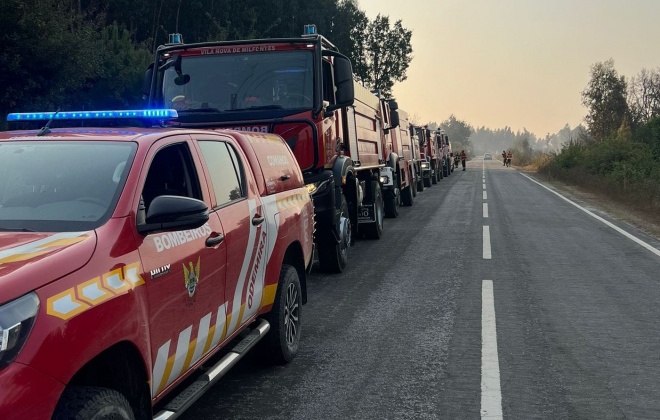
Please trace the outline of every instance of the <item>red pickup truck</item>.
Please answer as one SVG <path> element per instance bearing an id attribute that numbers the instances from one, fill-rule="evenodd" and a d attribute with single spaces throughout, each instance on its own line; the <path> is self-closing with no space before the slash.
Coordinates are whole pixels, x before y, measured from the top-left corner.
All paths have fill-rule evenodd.
<path id="1" fill-rule="evenodd" d="M 301 322 L 301 307 L 306 301 L 306 271 L 313 257 L 314 210 L 297 161 L 282 138 L 273 134 L 166 128 L 50 128 L 0 133 L 0 410 L 2 419 L 137 418 L 174 418 L 189 406 L 256 344 L 264 357 L 277 364 L 288 362 L 298 353 Z M 54 117 L 47 114 L 10 114 L 9 121 Z M 223 357 L 200 375 L 196 370 L 222 349 Z M 55 119 L 89 116 L 90 112 L 57 114 Z M 127 111 L 109 111 L 102 116 L 123 117 Z M 161 111 L 139 111 L 144 119 Z M 175 110 L 163 110 L 164 115 L 175 116 Z"/>

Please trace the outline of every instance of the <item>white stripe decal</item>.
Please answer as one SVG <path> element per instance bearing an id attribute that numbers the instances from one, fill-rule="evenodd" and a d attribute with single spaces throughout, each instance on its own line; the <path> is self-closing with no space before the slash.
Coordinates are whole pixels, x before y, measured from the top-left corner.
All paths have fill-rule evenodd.
<path id="1" fill-rule="evenodd" d="M 28 254 L 44 250 L 41 247 L 48 247 L 48 245 L 62 239 L 67 239 L 76 238 L 85 235 L 87 232 L 63 232 L 23 245 L 5 250 L 0 252 L 0 259 L 1 259 L 20 254 Z"/>
<path id="2" fill-rule="evenodd" d="M 231 320 L 227 330 L 227 335 L 230 335 L 236 328 L 240 311 L 242 296 L 248 272 L 249 264 L 255 252 L 255 245 L 256 233 L 259 227 L 254 227 L 250 222 L 250 232 L 247 247 L 245 251 L 245 255 L 239 277 L 234 294 L 231 317 Z M 256 200 L 249 200 L 249 219 L 252 220 L 256 213 Z"/>
<path id="3" fill-rule="evenodd" d="M 219 308 L 217 314 L 214 333 L 211 345 L 209 350 L 214 348 L 219 342 L 221 340 L 226 320 L 226 304 L 222 304 Z"/>
<path id="4" fill-rule="evenodd" d="M 179 334 L 174 363 L 167 382 L 166 386 L 170 384 L 180 376 L 183 365 L 187 356 L 189 347 L 191 334 L 192 330 L 192 325 L 191 325 Z"/>
<path id="5" fill-rule="evenodd" d="M 155 396 L 162 379 L 168 359 L 169 351 L 171 340 L 169 340 L 159 348 L 154 366 L 151 383 L 151 392 L 153 398 Z"/>
<path id="6" fill-rule="evenodd" d="M 256 260 L 252 270 L 256 269 L 254 284 L 249 285 L 252 287 L 252 299 L 247 299 L 245 312 L 243 318 L 247 319 L 255 314 L 258 310 L 260 306 L 265 280 L 266 268 L 274 249 L 279 228 L 279 214 L 277 208 L 277 202 L 274 196 L 268 196 L 263 199 L 263 207 L 266 220 L 263 228 L 266 235 L 265 242 L 265 247 L 257 267 Z M 251 292 L 248 288 L 248 294 Z"/>
<path id="7" fill-rule="evenodd" d="M 202 357 L 204 348 L 207 340 L 210 326 L 211 312 L 201 319 L 197 336 L 195 350 L 191 361 L 191 365 L 195 363 Z"/>

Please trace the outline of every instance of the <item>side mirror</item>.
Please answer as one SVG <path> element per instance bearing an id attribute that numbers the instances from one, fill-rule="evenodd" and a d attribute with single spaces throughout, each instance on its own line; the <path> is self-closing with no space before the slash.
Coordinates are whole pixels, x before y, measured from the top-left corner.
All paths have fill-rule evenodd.
<path id="1" fill-rule="evenodd" d="M 393 111 L 399 110 L 398 109 L 398 104 L 395 99 L 390 99 L 388 102 L 390 110 Z"/>
<path id="2" fill-rule="evenodd" d="M 390 117 L 391 121 L 390 129 L 391 128 L 395 128 L 399 127 L 400 123 L 400 121 L 398 111 L 394 110 L 391 109 Z"/>
<path id="3" fill-rule="evenodd" d="M 354 101 L 354 87 L 352 67 L 349 59 L 341 55 L 334 55 L 334 81 L 336 89 L 335 97 L 336 103 L 327 107 L 327 112 L 331 112 L 338 109 L 348 106 L 353 105 Z"/>
<path id="4" fill-rule="evenodd" d="M 145 98 L 149 98 L 151 93 L 151 87 L 153 75 L 153 64 L 149 66 L 145 72 L 143 81 L 142 86 L 142 93 Z"/>
<path id="5" fill-rule="evenodd" d="M 208 207 L 203 201 L 187 197 L 165 195 L 154 198 L 149 206 L 144 224 L 138 225 L 138 232 L 144 235 L 158 231 L 169 231 L 195 229 L 205 224 L 209 219 Z"/>

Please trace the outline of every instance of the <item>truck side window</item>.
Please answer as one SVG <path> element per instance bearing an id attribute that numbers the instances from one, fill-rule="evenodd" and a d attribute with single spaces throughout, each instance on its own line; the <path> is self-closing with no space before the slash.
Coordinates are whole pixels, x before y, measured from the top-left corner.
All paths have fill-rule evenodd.
<path id="1" fill-rule="evenodd" d="M 335 103 L 335 92 L 333 80 L 333 70 L 331 65 L 327 60 L 322 60 L 323 86 L 323 100 L 328 101 L 331 105 Z"/>
<path id="2" fill-rule="evenodd" d="M 153 159 L 149 168 L 142 195 L 147 211 L 151 202 L 156 197 L 162 195 L 173 195 L 194 198 L 202 200 L 200 185 L 187 144 L 182 143 L 165 147 L 157 152 Z"/>
<path id="3" fill-rule="evenodd" d="M 207 165 L 217 202 L 217 206 L 221 206 L 232 201 L 245 197 L 245 186 L 243 173 L 243 167 L 233 147 L 225 142 L 219 141 L 200 141 L 199 144 L 204 159 Z"/>

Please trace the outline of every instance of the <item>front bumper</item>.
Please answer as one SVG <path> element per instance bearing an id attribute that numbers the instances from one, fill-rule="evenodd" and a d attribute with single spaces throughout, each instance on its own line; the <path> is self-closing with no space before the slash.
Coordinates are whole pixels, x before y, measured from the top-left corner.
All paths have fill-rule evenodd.
<path id="1" fill-rule="evenodd" d="M 52 378 L 28 366 L 14 362 L 0 372 L 0 417 L 8 419 L 50 419 L 54 411 L 61 394 L 66 386 Z"/>

